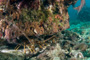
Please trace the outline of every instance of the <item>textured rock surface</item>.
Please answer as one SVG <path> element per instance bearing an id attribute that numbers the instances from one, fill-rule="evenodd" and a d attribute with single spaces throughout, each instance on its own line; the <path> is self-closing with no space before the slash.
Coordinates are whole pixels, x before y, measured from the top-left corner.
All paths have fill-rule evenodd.
<path id="1" fill-rule="evenodd" d="M 13 0 L 12 2 L 12 0 L 9 2 L 8 0 L 7 5 L 6 11 L 8 12 L 3 12 L 7 15 L 8 15 L 9 18 L 7 19 L 17 21 L 15 24 L 26 33 L 26 35 L 30 36 L 33 35 L 42 35 L 44 34 L 51 35 L 58 32 L 59 31 L 65 30 L 65 29 L 69 28 L 69 17 L 68 12 L 67 10 L 68 6 L 72 4 L 72 5 L 76 3 L 77 0 L 71 0 L 73 1 L 69 0 L 60 0 L 56 1 L 58 0 L 51 1 L 53 0 L 48 1 L 50 0 L 42 0 L 44 1 L 40 0 L 34 0 L 36 1 L 30 0 L 31 1 L 27 0 L 27 2 L 23 3 L 24 0 L 20 2 L 17 1 L 18 0 Z M 20 4 L 20 5 L 22 8 L 19 9 L 18 8 L 18 7 L 15 6 L 15 2 L 17 6 Z M 20 11 L 20 10 L 21 9 L 21 10 L 24 9 L 24 11 Z M 26 9 L 24 8 L 28 8 L 27 7 L 31 9 Z M 17 2 L 19 3 L 18 5 Z M 14 8 L 16 8 L 18 9 L 16 9 Z M 19 15 L 20 13 L 20 17 Z M 37 4 L 34 4 L 35 3 Z"/>
<path id="2" fill-rule="evenodd" d="M 3 53 L 0 52 L 0 60 L 24 60 L 24 57 L 23 57 L 16 55 L 9 54 Z"/>
<path id="3" fill-rule="evenodd" d="M 15 0 L 8 2 L 6 10 L 4 13 L 5 13 L 5 19 L 1 19 L 5 21 L 3 21 L 0 28 L 1 28 L 1 33 L 3 30 L 3 34 L 4 33 L 6 29 L 11 28 L 12 39 L 11 37 L 10 40 L 11 41 L 13 41 L 15 38 L 20 37 L 20 39 L 19 40 L 21 45 L 24 46 L 24 43 L 26 43 L 26 46 L 30 46 L 25 48 L 28 48 L 29 54 L 26 54 L 26 55 L 26 59 L 30 60 L 41 60 L 39 59 L 48 60 L 65 60 L 71 59 L 69 60 L 76 59 L 80 59 L 84 57 L 82 53 L 82 51 L 86 51 L 87 47 L 87 44 L 81 43 L 83 44 L 79 44 L 83 41 L 79 34 L 68 31 L 61 31 L 69 28 L 69 18 L 67 9 L 69 5 L 73 4 L 77 1 L 75 0 L 44 0 L 45 1 L 40 0 L 27 0 L 28 2 L 23 3 L 22 1 L 18 3 L 14 2 L 16 3 L 16 5 L 11 3 Z M 0 50 L 2 52 L 3 49 L 7 49 L 8 54 L 3 54 L 7 52 L 4 51 L 3 53 L 0 53 L 1 54 L 0 57 L 2 57 L 1 60 L 5 59 L 3 58 L 7 59 L 7 57 L 10 57 L 9 60 L 13 58 L 17 60 L 21 60 L 25 59 L 22 55 L 24 55 L 24 50 L 20 52 L 19 52 L 20 50 L 15 51 L 14 53 L 12 52 L 14 48 L 12 45 L 12 48 L 10 44 L 8 47 L 8 45 L 4 40 L 0 40 L 0 43 L 3 43 L 0 46 L 1 47 L 3 47 Z M 36 46 L 38 51 L 34 53 L 29 50 L 31 50 L 35 51 Z M 55 35 L 55 37 L 51 39 L 47 39 L 53 36 L 52 35 Z M 19 6 L 21 6 L 20 8 L 16 7 L 18 6 L 18 4 L 22 4 Z M 18 28 L 15 26 L 18 26 L 20 30 L 19 32 Z M 22 36 L 24 33 L 25 38 L 22 37 Z M 32 4 L 29 4 L 31 1 L 32 1 Z M 49 35 L 51 36 L 44 36 L 45 35 Z M 30 42 L 30 43 L 26 41 L 29 40 Z M 26 38 L 30 38 L 32 39 L 27 39 Z M 33 36 L 31 37 L 31 35 L 35 35 Z M 6 47 L 3 46 L 6 45 Z M 30 5 L 29 7 L 28 4 Z M 30 8 L 32 9 L 27 9 Z M 38 37 L 33 37 L 36 36 Z M 17 45 L 20 43 L 16 44 Z M 22 0 L 24 1 L 26 0 Z M 22 6 L 23 4 L 23 8 Z M 40 36 L 41 34 L 42 36 Z M 29 35 L 30 37 L 28 37 Z M 2 38 L 4 38 L 3 36 Z M 8 39 L 7 41 L 9 41 Z M 19 54 L 23 54 L 21 55 Z M 37 4 L 34 4 L 35 3 Z M 17 25 L 14 25 L 15 24 Z M 16 29 L 18 30 L 15 30 Z M 23 30 L 23 33 L 22 32 Z M 18 39 L 17 40 L 18 42 Z M 16 52 L 16 55 L 15 53 Z M 75 52 L 77 53 L 74 53 Z"/>
<path id="4" fill-rule="evenodd" d="M 80 42 L 79 42 L 81 39 L 78 34 L 69 31 L 63 31 L 63 32 L 61 32 L 61 33 L 59 32 L 58 34 L 56 34 L 57 38 L 53 38 L 53 40 L 55 40 L 56 42 L 53 43 L 50 42 L 50 43 L 48 43 L 48 45 L 46 47 L 46 48 L 41 50 L 39 49 L 39 51 L 36 54 L 26 54 L 26 59 L 28 59 L 28 60 L 42 60 L 43 59 L 43 60 L 58 60 L 58 59 L 65 60 L 65 59 L 68 60 L 68 59 L 82 59 L 84 57 L 82 53 L 82 49 L 84 46 L 87 46 L 84 43 L 83 46 L 80 46 Z M 7 53 L 8 56 L 11 55 L 11 57 L 10 58 L 13 58 L 13 55 L 17 60 L 19 59 L 20 60 L 21 59 L 22 60 L 22 59 L 25 59 L 24 54 L 23 54 L 24 52 L 19 50 L 16 51 L 14 50 L 11 50 L 7 48 L 8 50 L 6 50 L 6 51 L 8 51 L 8 52 L 5 52 L 5 50 L 4 49 L 6 49 L 6 48 L 2 48 L 2 49 L 0 49 L 1 52 L 4 50 L 4 52 L 3 53 L 1 53 L 1 56 L 3 60 L 3 58 L 6 56 L 6 54 L 4 56 L 2 56 L 3 55 L 3 53 Z M 74 36 L 74 39 L 70 39 L 71 36 Z M 1 46 L 0 47 L 3 47 L 3 45 Z M 7 47 L 10 47 L 10 46 L 7 46 Z M 12 51 L 14 51 L 13 53 Z M 17 53 L 15 54 L 15 52 Z M 18 57 L 16 57 L 17 55 Z M 86 48 L 84 49 L 85 50 Z M 20 56 L 22 56 L 20 57 Z M 21 59 L 21 58 L 23 58 Z M 67 38 L 68 37 L 68 38 Z M 52 39 L 51 40 L 52 40 Z M 82 44 L 81 45 L 82 45 Z M 82 47 L 82 48 L 81 47 Z M 78 48 L 78 49 L 77 48 Z"/>

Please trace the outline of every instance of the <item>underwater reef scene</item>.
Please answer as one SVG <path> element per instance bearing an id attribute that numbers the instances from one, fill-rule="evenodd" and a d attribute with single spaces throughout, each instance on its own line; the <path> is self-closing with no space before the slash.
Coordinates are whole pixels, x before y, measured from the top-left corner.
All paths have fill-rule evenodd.
<path id="1" fill-rule="evenodd" d="M 0 0 L 0 60 L 90 60 L 90 23 L 90 7 L 86 7 L 85 4 L 86 4 L 85 0 L 80 0 L 80 5 L 76 7 L 75 6 L 78 0 Z M 71 21 L 70 18 L 70 16 L 68 10 L 69 6 L 73 5 L 73 9 L 77 11 L 77 16 L 76 20 Z"/>

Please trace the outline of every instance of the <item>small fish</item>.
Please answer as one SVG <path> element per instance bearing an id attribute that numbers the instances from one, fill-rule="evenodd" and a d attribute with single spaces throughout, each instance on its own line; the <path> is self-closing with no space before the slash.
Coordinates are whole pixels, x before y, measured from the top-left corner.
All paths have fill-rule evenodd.
<path id="1" fill-rule="evenodd" d="M 82 8 L 85 4 L 85 0 L 81 0 L 81 5 L 75 8 L 74 9 L 78 11 L 78 14 L 80 12 Z"/>

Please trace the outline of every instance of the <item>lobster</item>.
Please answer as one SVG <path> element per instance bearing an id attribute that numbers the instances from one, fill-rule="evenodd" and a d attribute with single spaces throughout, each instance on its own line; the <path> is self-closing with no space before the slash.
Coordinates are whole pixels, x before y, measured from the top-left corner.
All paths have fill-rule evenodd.
<path id="1" fill-rule="evenodd" d="M 74 1 L 68 0 L 67 1 L 61 0 L 53 0 L 55 1 L 49 0 L 51 1 L 47 0 L 26 0 L 28 1 L 22 0 L 21 1 L 15 0 L 7 0 L 7 2 L 5 1 L 6 2 L 5 5 L 5 10 L 3 12 L 5 17 L 3 21 L 2 19 L 2 24 L 1 28 L 5 34 L 4 37 L 8 42 L 9 43 L 16 43 L 17 45 L 15 49 L 18 50 L 21 45 L 24 46 L 24 53 L 25 51 L 26 46 L 30 51 L 32 53 L 34 52 L 35 54 L 35 49 L 37 46 L 42 49 L 46 46 L 48 45 L 48 41 L 50 43 L 55 43 L 55 42 L 54 38 L 57 36 L 53 35 L 58 33 L 58 32 L 66 29 L 69 28 L 69 17 L 67 9 L 67 3 L 69 4 L 73 2 Z M 49 35 L 51 37 L 45 38 L 41 38 L 39 37 L 43 35 L 45 35 L 45 36 Z M 5 0 L 0 0 L 0 5 L 2 1 L 3 1 Z M 20 43 L 16 41 L 19 40 L 20 42 Z M 48 2 L 48 4 L 46 4 L 44 3 Z M 66 5 L 64 2 L 66 1 Z M 4 27 L 3 25 L 4 23 Z M 34 39 L 33 37 L 34 35 Z M 36 36 L 36 40 L 35 38 Z"/>

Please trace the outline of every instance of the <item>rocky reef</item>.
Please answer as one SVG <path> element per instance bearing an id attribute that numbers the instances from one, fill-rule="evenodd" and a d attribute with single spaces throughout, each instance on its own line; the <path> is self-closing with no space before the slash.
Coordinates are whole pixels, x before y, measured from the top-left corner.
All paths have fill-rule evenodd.
<path id="1" fill-rule="evenodd" d="M 22 0 L 23 1 L 13 0 L 8 1 L 4 0 L 1 0 L 0 3 L 1 7 L 1 11 L 0 9 L 2 15 L 0 19 L 1 19 L 0 22 L 1 26 L 0 27 L 1 34 L 1 38 L 5 39 L 10 43 L 16 43 L 17 40 L 27 40 L 30 44 L 32 41 L 30 40 L 30 36 L 36 36 L 38 39 L 40 35 L 52 35 L 59 32 L 60 31 L 64 30 L 68 28 L 69 28 L 69 17 L 68 12 L 67 10 L 68 6 L 72 4 L 72 5 L 76 3 L 77 0 L 71 0 L 73 1 L 69 0 L 70 1 L 66 0 L 53 0 L 55 1 L 49 0 L 51 1 L 47 0 L 34 0 L 36 1 L 30 0 L 31 1 L 27 0 L 28 1 Z M 21 37 L 24 36 L 24 38 Z"/>
<path id="2" fill-rule="evenodd" d="M 82 39 L 81 35 L 78 34 L 67 30 L 65 31 L 60 32 L 57 34 L 55 34 L 55 38 L 51 39 L 48 41 L 46 47 L 44 44 L 43 49 L 39 48 L 39 46 L 36 48 L 35 49 L 36 52 L 35 53 L 31 53 L 29 50 L 29 49 L 26 48 L 26 54 L 25 54 L 23 49 L 21 48 L 18 49 L 20 50 L 13 50 L 13 49 L 10 44 L 10 47 L 9 45 L 5 43 L 4 45 L 0 45 L 0 53 L 1 51 L 0 56 L 1 58 L 0 59 L 5 60 L 3 59 L 12 60 L 14 57 L 14 59 L 19 60 L 43 60 L 41 59 L 46 60 L 82 60 L 82 59 L 86 60 L 88 56 L 89 58 L 90 56 L 89 57 L 90 52 L 89 54 L 90 49 L 89 46 L 90 44 L 88 42 L 89 40 Z M 43 36 L 39 36 L 43 39 L 47 38 Z M 36 40 L 38 40 L 37 37 Z"/>
<path id="3" fill-rule="evenodd" d="M 67 9 L 70 6 L 68 5 L 73 5 L 75 4 L 77 0 L 26 0 L 19 0 L 21 1 L 15 0 L 7 0 L 9 1 L 4 0 L 0 0 L 0 7 L 1 5 L 0 12 L 1 15 L 0 20 L 0 54 L 0 60 L 6 60 L 4 59 L 11 60 L 13 59 L 11 58 L 15 58 L 15 60 L 79 60 L 84 59 L 84 54 L 83 54 L 86 50 L 88 48 L 88 44 L 83 43 L 82 37 L 79 34 L 71 32 L 66 30 L 67 29 L 70 27 L 69 24 L 69 17 Z M 67 31 L 62 31 L 65 30 Z"/>
<path id="4" fill-rule="evenodd" d="M 21 47 L 19 50 L 13 50 L 9 47 L 12 47 L 8 45 L 1 45 L 0 47 L 2 47 L 0 50 L 2 52 L 0 56 L 1 56 L 3 60 L 4 58 L 8 53 L 8 56 L 11 55 L 10 59 L 12 60 L 13 57 L 12 56 L 18 60 L 22 59 L 25 60 L 25 59 L 30 60 L 43 60 L 41 59 L 48 60 L 69 60 L 76 59 L 76 60 L 80 59 L 80 60 L 85 58 L 83 52 L 85 52 L 88 47 L 88 45 L 84 43 L 83 42 L 83 41 L 80 36 L 81 35 L 79 35 L 76 33 L 71 32 L 66 30 L 66 31 L 59 32 L 58 34 L 55 34 L 55 38 L 51 39 L 46 43 L 48 43 L 47 46 L 43 46 L 43 49 L 42 49 L 38 47 L 36 49 L 36 53 L 32 54 L 34 53 L 31 53 L 27 48 L 26 50 L 26 54 L 24 54 L 24 49 L 23 51 Z M 46 37 L 41 36 L 42 38 L 42 39 Z M 6 53 L 3 57 L 2 54 L 3 54 Z M 3 47 L 6 46 L 6 48 Z"/>
<path id="5" fill-rule="evenodd" d="M 71 0 L 73 1 L 69 0 L 70 1 L 64 0 L 66 1 L 62 0 L 53 0 L 55 1 L 49 0 L 51 1 L 47 0 L 42 0 L 44 1 L 40 0 L 34 0 L 36 1 L 30 0 L 32 1 L 27 0 L 27 2 L 23 1 L 25 0 L 18 2 L 20 1 L 9 0 L 11 1 L 7 1 L 9 2 L 5 5 L 8 5 L 2 9 L 4 9 L 6 10 L 3 10 L 3 14 L 8 17 L 6 18 L 7 22 L 8 20 L 10 21 L 14 21 L 15 23 L 19 28 L 20 29 L 24 31 L 26 35 L 30 36 L 33 35 L 42 35 L 44 34 L 51 35 L 58 32 L 59 31 L 65 30 L 65 29 L 69 28 L 69 17 L 67 9 L 69 5 L 74 4 L 75 4 L 76 0 Z M 20 26 L 21 24 L 22 26 L 22 27 Z M 33 33 L 30 33 L 31 32 Z"/>

